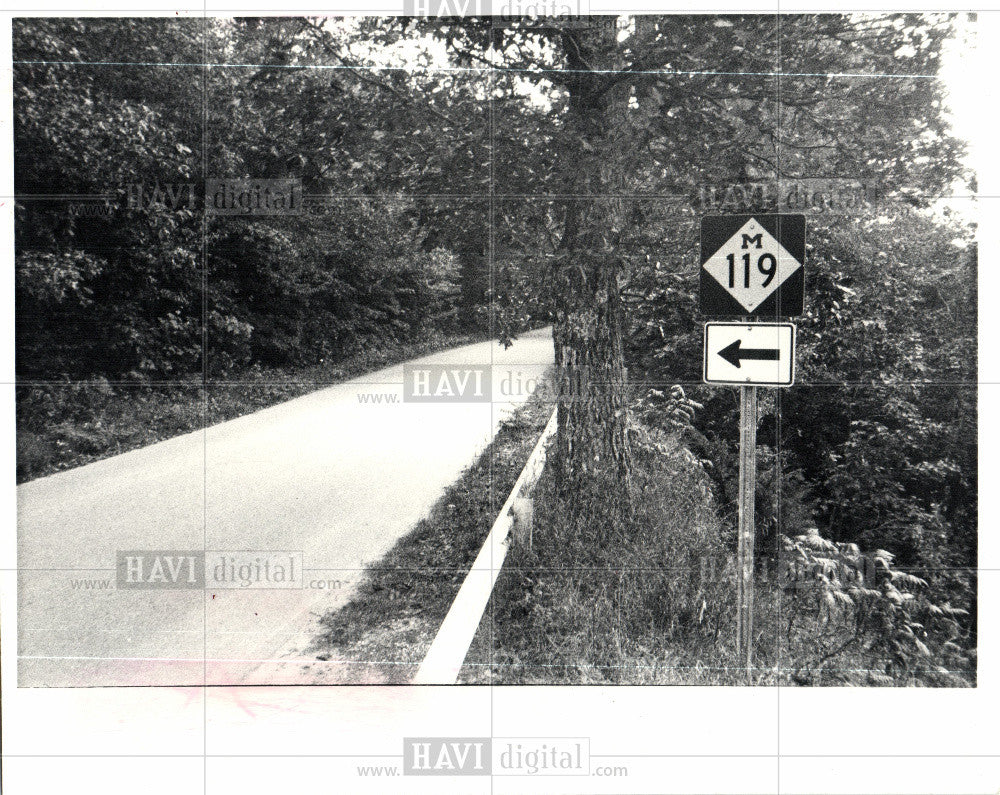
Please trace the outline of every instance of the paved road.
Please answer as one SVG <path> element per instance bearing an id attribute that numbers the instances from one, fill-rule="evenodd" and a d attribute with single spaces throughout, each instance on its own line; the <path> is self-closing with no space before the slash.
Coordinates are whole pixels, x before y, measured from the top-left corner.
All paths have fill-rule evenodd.
<path id="1" fill-rule="evenodd" d="M 295 651 L 314 630 L 316 616 L 345 602 L 366 563 L 376 561 L 427 512 L 442 492 L 492 439 L 501 420 L 527 397 L 527 392 L 499 394 L 501 385 L 539 377 L 554 360 L 550 333 L 546 330 L 527 334 L 506 352 L 493 342 L 466 346 L 408 362 L 457 365 L 493 362 L 494 400 L 490 403 L 403 403 L 403 364 L 193 433 L 19 486 L 18 491 L 19 616 L 19 686 L 253 684 L 295 680 Z M 303 589 L 223 589 L 115 589 L 117 550 L 237 550 L 301 552 Z M 205 570 L 211 575 L 218 559 L 208 559 Z"/>

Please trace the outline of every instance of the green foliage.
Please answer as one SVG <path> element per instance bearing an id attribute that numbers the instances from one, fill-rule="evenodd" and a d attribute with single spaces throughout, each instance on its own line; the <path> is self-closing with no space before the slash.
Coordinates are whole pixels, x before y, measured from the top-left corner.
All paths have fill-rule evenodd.
<path id="1" fill-rule="evenodd" d="M 977 512 L 976 389 L 976 252 L 970 229 L 951 217 L 924 211 L 905 212 L 898 206 L 868 207 L 860 218 L 809 216 L 806 314 L 798 319 L 797 386 L 762 400 L 758 435 L 757 552 L 773 560 L 782 554 L 778 539 L 817 523 L 834 542 L 890 551 L 899 565 L 924 577 L 935 597 L 967 611 L 962 620 L 968 641 L 974 645 Z M 694 279 L 663 270 L 636 285 L 642 297 L 633 300 L 630 369 L 650 381 L 697 381 L 700 376 L 701 340 Z M 737 405 L 731 390 L 696 387 L 690 394 L 703 406 L 686 438 L 698 457 L 707 460 L 725 520 L 735 525 Z"/>
<path id="2" fill-rule="evenodd" d="M 204 396 L 198 385 L 179 381 L 175 384 L 152 387 L 118 386 L 99 376 L 88 381 L 69 381 L 18 387 L 17 414 L 17 478 L 20 482 L 148 444 L 182 433 L 204 428 Z"/>
<path id="3" fill-rule="evenodd" d="M 969 623 L 974 627 L 974 597 L 962 568 L 975 566 L 977 520 L 975 247 L 968 242 L 968 230 L 917 214 L 862 220 L 857 231 L 818 226 L 814 244 L 815 296 L 800 330 L 800 379 L 827 385 L 824 389 L 791 390 L 782 402 L 782 449 L 787 455 L 787 465 L 801 470 L 810 486 L 817 519 L 833 540 L 890 550 L 902 566 L 923 568 L 935 588 L 970 611 Z"/>
<path id="4" fill-rule="evenodd" d="M 15 170 L 17 194 L 110 195 L 111 215 L 77 214 L 62 201 L 17 201 L 17 367 L 20 378 L 174 378 L 203 372 L 219 377 L 252 366 L 308 365 L 356 352 L 366 344 L 394 344 L 475 327 L 483 320 L 470 303 L 486 304 L 483 293 L 461 293 L 464 276 L 454 251 L 485 250 L 485 235 L 465 206 L 401 199 L 397 201 L 337 200 L 317 213 L 292 219 L 202 218 L 203 177 L 299 178 L 306 193 L 346 196 L 403 191 L 418 195 L 470 189 L 482 141 L 476 119 L 486 113 L 471 78 L 455 73 L 381 76 L 377 73 L 277 68 L 201 69 L 205 56 L 249 64 L 288 64 L 342 55 L 344 42 L 303 20 L 47 20 L 15 22 Z M 458 122 L 442 126 L 441 116 L 450 112 Z M 170 190 L 179 191 L 180 202 L 170 203 Z"/>
<path id="5" fill-rule="evenodd" d="M 354 354 L 329 360 L 310 367 L 268 368 L 255 365 L 244 371 L 235 383 L 217 382 L 205 387 L 200 378 L 137 384 L 118 384 L 100 376 L 82 381 L 63 380 L 17 386 L 17 479 L 19 483 L 222 422 L 299 396 L 315 389 L 317 384 L 331 384 L 422 355 L 483 339 L 483 335 L 444 334 L 436 331 L 418 342 L 369 344 Z"/>
<path id="6" fill-rule="evenodd" d="M 974 652 L 966 652 L 970 641 L 959 620 L 968 611 L 936 600 L 927 581 L 894 567 L 894 556 L 882 548 L 864 555 L 856 544 L 830 542 L 813 529 L 792 539 L 783 535 L 780 575 L 785 595 L 782 612 L 788 626 L 783 628 L 789 657 L 794 663 L 793 678 L 811 683 L 857 681 L 857 674 L 866 674 L 869 682 L 879 684 L 908 684 L 913 682 L 963 686 L 975 680 Z"/>

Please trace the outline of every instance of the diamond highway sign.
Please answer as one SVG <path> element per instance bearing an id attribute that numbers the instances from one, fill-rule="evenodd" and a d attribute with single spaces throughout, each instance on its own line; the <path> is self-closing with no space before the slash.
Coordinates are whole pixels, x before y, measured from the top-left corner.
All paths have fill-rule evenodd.
<path id="1" fill-rule="evenodd" d="M 802 314 L 804 290 L 805 216 L 800 214 L 757 214 L 745 215 L 706 216 L 702 218 L 701 236 L 700 308 L 702 314 L 707 316 L 788 317 Z"/>

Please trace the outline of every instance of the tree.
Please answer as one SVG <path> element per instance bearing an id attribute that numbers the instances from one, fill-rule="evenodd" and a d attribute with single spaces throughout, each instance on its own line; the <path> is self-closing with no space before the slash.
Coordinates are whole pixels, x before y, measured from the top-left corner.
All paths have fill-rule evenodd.
<path id="1" fill-rule="evenodd" d="M 554 159 L 535 170 L 534 190 L 560 198 L 560 242 L 551 260 L 560 406 L 558 465 L 574 499 L 588 491 L 584 486 L 605 479 L 627 486 L 628 454 L 620 290 L 636 273 L 626 245 L 629 220 L 642 203 L 638 197 L 672 192 L 693 197 L 699 186 L 753 177 L 774 182 L 802 175 L 874 180 L 885 194 L 904 194 L 919 203 L 961 176 L 960 147 L 949 135 L 940 108 L 939 87 L 933 79 L 950 22 L 946 16 L 740 16 L 634 17 L 617 30 L 611 18 L 444 21 L 438 30 L 462 63 L 482 65 L 496 74 L 493 102 L 524 98 L 523 83 L 530 80 L 550 101 Z"/>
<path id="2" fill-rule="evenodd" d="M 318 54 L 303 20 L 20 20 L 15 27 L 16 186 L 18 194 L 109 195 L 108 214 L 75 214 L 64 202 L 20 200 L 17 204 L 18 375 L 42 378 L 105 376 L 133 380 L 215 377 L 253 365 L 300 366 L 356 352 L 364 344 L 409 340 L 457 326 L 452 249 L 461 243 L 460 234 L 442 235 L 440 229 L 465 229 L 456 206 L 443 213 L 409 195 L 391 196 L 415 181 L 464 190 L 457 177 L 476 174 L 485 127 L 472 111 L 483 108 L 469 79 L 444 73 L 386 78 L 378 71 L 310 69 Z M 204 217 L 200 210 L 205 177 L 299 178 L 308 193 L 332 197 L 319 211 L 291 218 Z M 372 29 L 353 30 L 354 41 L 373 39 Z"/>
<path id="3" fill-rule="evenodd" d="M 205 26 L 198 20 L 146 20 L 143 28 L 117 20 L 21 19 L 14 26 L 15 80 L 15 186 L 17 194 L 110 195 L 122 209 L 115 216 L 83 215 L 61 201 L 18 201 L 16 211 L 17 366 L 19 374 L 49 379 L 62 373 L 84 378 L 96 372 L 140 378 L 156 374 L 185 375 L 201 368 L 201 277 L 197 267 L 201 232 L 198 215 L 184 198 L 175 212 L 160 212 L 129 206 L 129 185 L 143 185 L 146 201 L 165 199 L 153 187 L 189 182 L 200 160 L 202 69 L 192 65 L 202 60 Z M 121 64 L 126 59 L 147 65 L 138 67 Z"/>
<path id="4" fill-rule="evenodd" d="M 696 201 L 699 188 L 747 177 L 776 183 L 805 175 L 873 181 L 884 194 L 920 204 L 962 175 L 959 146 L 948 134 L 934 78 L 949 17 L 903 16 L 792 15 L 471 19 L 243 20 L 167 37 L 150 61 L 197 62 L 203 42 L 235 62 L 265 66 L 211 69 L 209 123 L 220 132 L 207 156 L 218 172 L 301 177 L 310 190 L 341 195 L 399 195 L 392 236 L 406 238 L 405 219 L 418 228 L 405 246 L 457 251 L 470 273 L 484 256 L 509 268 L 494 284 L 524 286 L 524 274 L 544 285 L 518 313 L 515 296 L 493 296 L 514 318 L 542 310 L 539 293 L 550 300 L 559 369 L 560 428 L 556 459 L 568 503 L 628 494 L 629 454 L 622 295 L 649 280 L 657 234 L 686 224 L 671 240 L 688 241 L 696 214 L 665 205 L 665 194 Z M 165 177 L 190 168 L 200 142 L 200 120 L 175 107 L 175 96 L 191 97 L 201 85 L 177 68 L 169 89 L 152 89 L 135 80 L 110 87 L 111 101 L 100 98 L 90 84 L 53 66 L 27 66 L 18 113 L 21 186 L 49 184 L 59 175 L 38 170 L 75 159 L 83 188 L 95 155 L 108 148 L 97 129 L 75 117 L 47 132 L 46 123 L 74 112 L 71 96 L 98 97 L 118 128 L 113 140 L 153 134 L 157 161 Z M 184 289 L 170 281 L 154 294 L 160 346 L 190 363 L 195 352 L 197 283 L 186 270 Z M 18 59 L 58 61 L 61 53 L 91 46 L 86 60 L 113 60 L 79 30 L 109 25 L 111 47 L 149 48 L 107 22 L 88 21 L 23 35 Z M 130 259 L 110 266 L 84 246 L 89 259 L 67 261 L 56 281 L 66 285 L 116 273 L 110 288 L 134 288 L 177 272 L 188 244 L 138 269 Z M 288 283 L 303 285 L 297 300 L 329 307 L 359 286 L 342 277 L 347 265 L 317 260 Z M 210 318 L 209 338 L 241 346 L 253 321 L 240 315 L 236 300 Z M 250 242 L 272 235 L 275 253 L 288 238 L 278 225 L 256 222 L 226 227 L 226 245 L 233 251 L 232 229 Z M 361 229 L 365 214 L 361 200 L 335 204 L 340 227 Z M 322 246 L 365 249 L 361 235 L 324 237 L 317 225 L 306 225 Z M 368 259 L 374 281 L 403 252 L 374 246 Z M 145 352 L 129 349 L 127 358 L 138 370 L 159 368 Z M 45 224 L 29 224 L 19 246 L 47 235 Z M 235 291 L 254 283 L 231 268 L 224 275 Z M 682 253 L 665 251 L 663 257 L 690 268 L 690 241 Z M 118 329 L 132 329 L 151 304 L 146 300 Z M 393 318 L 392 299 L 368 317 Z M 397 62 L 378 51 L 407 44 Z M 143 173 L 129 152 L 122 171 Z M 149 338 L 146 331 L 113 336 L 124 341 Z M 26 276 L 46 270 L 25 260 Z M 78 138 L 63 138 L 62 126 L 78 131 Z"/>

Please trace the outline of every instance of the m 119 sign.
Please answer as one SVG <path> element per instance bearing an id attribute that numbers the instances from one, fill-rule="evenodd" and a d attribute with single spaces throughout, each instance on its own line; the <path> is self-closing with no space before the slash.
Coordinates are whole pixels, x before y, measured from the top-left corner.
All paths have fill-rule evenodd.
<path id="1" fill-rule="evenodd" d="M 777 318 L 801 315 L 803 310 L 805 239 L 805 217 L 799 214 L 707 215 L 702 219 L 701 238 L 700 308 L 703 315 Z"/>
<path id="2" fill-rule="evenodd" d="M 758 418 L 757 387 L 788 387 L 794 383 L 795 327 L 790 323 L 760 321 L 802 315 L 804 300 L 805 216 L 800 214 L 755 214 L 751 215 L 715 215 L 702 217 L 701 233 L 700 310 L 704 316 L 741 317 L 743 322 L 709 322 L 705 324 L 703 380 L 709 384 L 740 386 L 740 442 L 737 557 L 738 561 L 736 645 L 740 659 L 745 661 L 748 681 L 752 681 L 754 564 L 756 465 L 756 435 Z"/>

